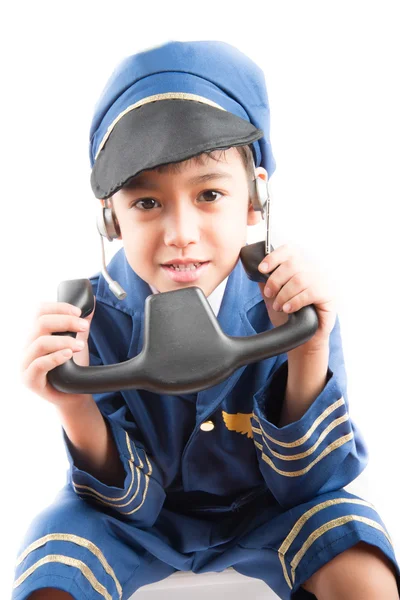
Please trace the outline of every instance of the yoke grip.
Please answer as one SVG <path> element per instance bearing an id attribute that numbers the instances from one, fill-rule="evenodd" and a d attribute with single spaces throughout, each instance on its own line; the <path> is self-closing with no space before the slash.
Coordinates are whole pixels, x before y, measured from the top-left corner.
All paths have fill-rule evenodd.
<path id="1" fill-rule="evenodd" d="M 86 279 L 77 279 L 73 280 L 67 280 L 60 283 L 58 287 L 58 295 L 57 300 L 60 302 L 66 302 L 80 308 L 82 312 L 80 316 L 82 318 L 87 317 L 94 310 L 94 296 L 92 286 L 90 280 Z"/>
<path id="2" fill-rule="evenodd" d="M 67 280 L 60 283 L 57 292 L 57 302 L 66 302 L 75 306 L 81 309 L 81 318 L 87 317 L 94 310 L 94 293 L 89 279 L 77 279 L 75 280 Z M 71 332 L 70 331 L 53 333 L 52 335 L 68 336 L 76 338 L 76 332 Z"/>
<path id="3" fill-rule="evenodd" d="M 261 241 L 243 247 L 240 252 L 240 258 L 247 275 L 250 280 L 257 282 L 266 282 L 273 271 L 271 273 L 263 274 L 258 269 L 259 265 L 265 257 L 265 241 Z M 271 251 L 275 250 L 271 245 Z"/>

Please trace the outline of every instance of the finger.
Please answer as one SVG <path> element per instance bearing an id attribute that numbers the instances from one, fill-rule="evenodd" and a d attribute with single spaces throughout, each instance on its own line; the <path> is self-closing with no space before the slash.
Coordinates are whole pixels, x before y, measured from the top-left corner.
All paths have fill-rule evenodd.
<path id="1" fill-rule="evenodd" d="M 56 367 L 68 361 L 72 355 L 72 350 L 64 348 L 64 349 L 41 357 L 32 362 L 27 369 L 23 372 L 22 377 L 23 382 L 28 388 L 37 393 L 39 393 L 47 386 L 47 373 Z"/>
<path id="2" fill-rule="evenodd" d="M 89 325 L 88 329 L 77 333 L 76 338 L 78 340 L 84 341 L 86 343 L 88 339 L 91 323 L 95 313 L 96 303 L 96 299 L 94 296 L 94 304 L 92 312 L 86 317 L 84 319 Z"/>
<path id="3" fill-rule="evenodd" d="M 294 245 L 290 244 L 285 244 L 275 249 L 264 258 L 261 262 L 259 266 L 259 270 L 264 273 L 271 272 L 280 264 L 285 261 L 299 254 L 299 252 Z M 266 265 L 267 266 L 267 270 L 263 267 Z M 262 268 L 260 269 L 261 264 Z"/>
<path id="4" fill-rule="evenodd" d="M 284 304 L 291 301 L 292 298 L 306 289 L 312 287 L 312 282 L 311 278 L 308 274 L 303 271 L 294 274 L 283 286 L 279 291 L 275 298 L 271 298 L 274 300 L 273 305 L 275 310 L 281 310 Z"/>
<path id="5" fill-rule="evenodd" d="M 70 336 L 46 335 L 48 336 L 42 336 L 36 339 L 29 347 L 25 353 L 21 365 L 23 371 L 28 368 L 30 364 L 40 357 L 65 349 L 70 349 L 73 353 L 80 352 L 84 347 L 86 343 L 82 340 L 78 340 Z"/>
<path id="6" fill-rule="evenodd" d="M 44 302 L 40 304 L 37 313 L 37 317 L 48 314 L 69 314 L 80 317 L 82 311 L 80 308 L 69 303 L 63 302 Z"/>
<path id="7" fill-rule="evenodd" d="M 38 322 L 40 322 L 41 317 L 45 315 L 57 314 L 61 314 L 77 316 L 81 315 L 81 310 L 77 307 L 65 302 L 42 302 L 35 311 L 34 320 L 34 324 L 27 337 L 24 348 L 26 348 L 42 333 L 38 326 Z"/>
<path id="8" fill-rule="evenodd" d="M 306 306 L 313 304 L 312 295 L 309 287 L 296 295 L 292 297 L 281 306 L 279 309 L 288 314 L 295 312 Z"/>
<path id="9" fill-rule="evenodd" d="M 336 311 L 334 299 L 326 299 L 325 295 L 320 302 L 319 297 L 312 293 L 311 288 L 309 287 L 299 294 L 290 299 L 289 301 L 284 303 L 282 307 L 282 311 L 286 313 L 290 313 L 295 312 L 306 306 L 313 305 L 311 304 L 318 305 L 318 310 L 320 314 L 327 312 L 332 313 Z"/>
<path id="10" fill-rule="evenodd" d="M 90 325 L 88 321 L 72 315 L 56 314 L 46 314 L 39 317 L 36 322 L 32 337 L 33 340 L 43 335 L 47 335 L 51 333 L 68 332 L 87 332 Z"/>
<path id="11" fill-rule="evenodd" d="M 268 298 L 276 297 L 280 292 L 284 285 L 288 283 L 292 277 L 304 271 L 304 267 L 297 259 L 291 258 L 279 265 L 269 277 L 265 285 L 264 295 Z"/>

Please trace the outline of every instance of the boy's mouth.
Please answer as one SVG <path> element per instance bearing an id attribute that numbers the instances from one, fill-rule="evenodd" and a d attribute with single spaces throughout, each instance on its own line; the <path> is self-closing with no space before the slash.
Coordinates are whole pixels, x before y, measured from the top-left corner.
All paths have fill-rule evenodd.
<path id="1" fill-rule="evenodd" d="M 162 264 L 161 266 L 166 273 L 170 276 L 173 281 L 180 282 L 188 282 L 195 281 L 207 267 L 211 261 L 198 261 L 188 262 L 184 262 L 177 262 Z"/>
<path id="2" fill-rule="evenodd" d="M 176 270 L 183 271 L 192 270 L 190 271 L 194 271 L 201 265 L 205 263 L 199 262 L 194 262 L 192 263 L 183 263 L 181 264 L 177 263 L 173 263 L 162 266 L 166 266 L 170 268 L 174 268 Z"/>

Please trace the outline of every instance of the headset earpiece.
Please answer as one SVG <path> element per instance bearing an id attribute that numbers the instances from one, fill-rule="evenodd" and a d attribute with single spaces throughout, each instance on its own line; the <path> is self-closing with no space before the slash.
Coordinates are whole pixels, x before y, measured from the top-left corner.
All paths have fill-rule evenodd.
<path id="1" fill-rule="evenodd" d="M 252 187 L 250 195 L 250 200 L 255 211 L 264 211 L 267 200 L 269 196 L 268 183 L 258 175 L 252 182 Z"/>
<path id="2" fill-rule="evenodd" d="M 100 236 L 102 255 L 102 273 L 108 285 L 110 290 L 118 300 L 123 300 L 128 295 L 118 282 L 112 279 L 108 272 L 106 263 L 104 245 L 104 237 L 109 241 L 120 238 L 120 231 L 117 220 L 111 205 L 109 205 L 109 201 L 105 199 L 105 207 L 100 207 L 97 217 L 97 228 Z"/>
<path id="3" fill-rule="evenodd" d="M 97 228 L 101 236 L 105 237 L 108 241 L 112 241 L 120 238 L 120 230 L 112 208 L 108 206 L 108 199 L 104 202 L 106 203 L 105 207 L 100 207 L 99 212 L 97 218 Z"/>

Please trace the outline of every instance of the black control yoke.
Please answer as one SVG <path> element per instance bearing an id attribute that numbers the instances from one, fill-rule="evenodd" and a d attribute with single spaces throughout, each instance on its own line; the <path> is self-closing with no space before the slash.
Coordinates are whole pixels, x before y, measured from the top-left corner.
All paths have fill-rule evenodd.
<path id="1" fill-rule="evenodd" d="M 304 307 L 295 313 L 289 314 L 287 323 L 266 332 L 247 337 L 235 337 L 226 335 L 222 330 L 202 290 L 196 286 L 152 295 L 145 300 L 145 326 L 143 348 L 137 356 L 124 362 L 111 365 L 82 367 L 78 365 L 72 359 L 48 372 L 48 379 L 54 388 L 64 393 L 98 393 L 136 388 L 159 393 L 175 394 L 192 393 L 206 389 L 225 380 L 239 367 L 284 353 L 308 341 L 318 329 L 318 318 L 314 306 Z M 83 318 L 93 312 L 94 300 L 91 283 L 87 278 L 62 282 L 58 289 L 58 301 L 67 302 L 81 308 Z M 248 277 L 254 281 L 266 281 L 269 276 L 258 272 L 258 266 L 265 256 L 263 241 L 243 247 L 240 256 Z M 63 333 L 75 337 L 76 333 Z"/>

